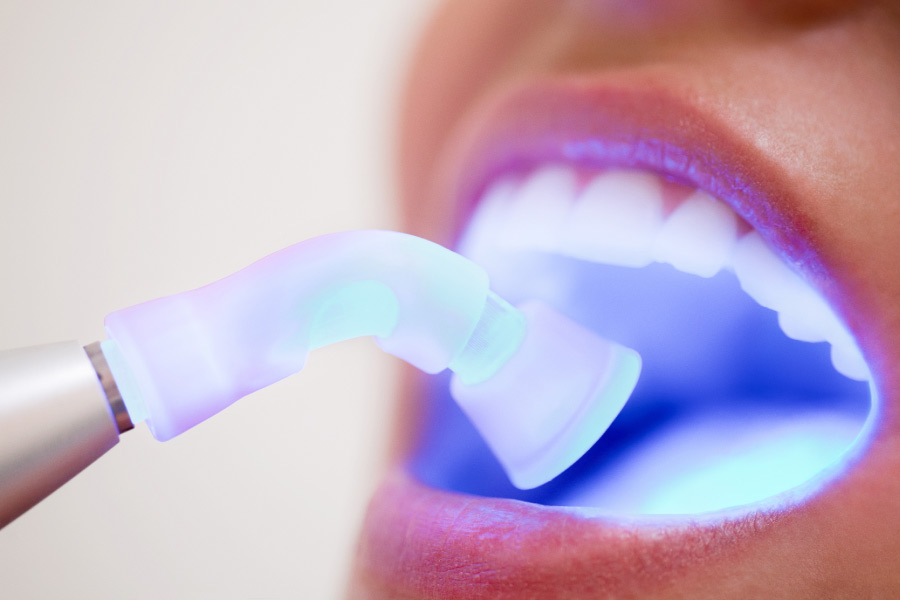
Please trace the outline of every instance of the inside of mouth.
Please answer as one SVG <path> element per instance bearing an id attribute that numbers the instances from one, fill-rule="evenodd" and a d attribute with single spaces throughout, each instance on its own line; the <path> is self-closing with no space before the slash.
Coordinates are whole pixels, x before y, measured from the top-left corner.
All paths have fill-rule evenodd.
<path id="1" fill-rule="evenodd" d="M 420 443 L 411 461 L 412 472 L 425 483 L 438 488 L 484 496 L 512 498 L 548 505 L 595 507 L 605 513 L 626 516 L 647 514 L 694 515 L 732 509 L 747 510 L 821 479 L 822 472 L 836 472 L 858 439 L 870 412 L 869 383 L 840 374 L 833 366 L 831 344 L 790 340 L 779 325 L 779 312 L 761 306 L 745 292 L 733 269 L 723 268 L 711 277 L 701 277 L 655 261 L 641 267 L 606 264 L 524 244 L 484 258 L 495 291 L 513 303 L 537 298 L 601 335 L 637 350 L 643 358 L 643 372 L 631 399 L 606 433 L 574 466 L 544 486 L 525 491 L 515 488 L 478 434 L 449 395 L 447 375 L 428 381 Z"/>

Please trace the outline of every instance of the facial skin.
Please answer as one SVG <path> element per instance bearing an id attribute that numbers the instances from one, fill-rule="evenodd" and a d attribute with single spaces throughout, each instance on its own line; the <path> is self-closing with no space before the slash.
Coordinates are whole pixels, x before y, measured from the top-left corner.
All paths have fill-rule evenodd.
<path id="1" fill-rule="evenodd" d="M 362 534 L 350 594 L 354 598 L 835 598 L 900 596 L 900 295 L 900 2 L 656 0 L 630 2 L 584 0 L 450 0 L 434 19 L 415 58 L 401 118 L 399 172 L 408 231 L 452 245 L 484 180 L 510 163 L 537 163 L 557 155 L 566 140 L 597 137 L 642 149 L 650 139 L 663 149 L 652 158 L 639 152 L 576 159 L 588 162 L 665 170 L 665 159 L 687 158 L 693 163 L 678 174 L 727 202 L 818 288 L 853 331 L 869 365 L 881 404 L 871 442 L 843 477 L 791 511 L 753 515 L 727 524 L 669 529 L 630 528 L 599 519 L 579 518 L 545 507 L 515 505 L 429 490 L 398 468 L 374 497 Z M 413 440 L 416 386 L 409 384 L 398 438 Z"/>

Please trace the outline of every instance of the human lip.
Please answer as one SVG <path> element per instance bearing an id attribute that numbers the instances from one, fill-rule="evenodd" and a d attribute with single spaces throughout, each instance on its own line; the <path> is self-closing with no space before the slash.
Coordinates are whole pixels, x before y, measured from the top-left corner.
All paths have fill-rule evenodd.
<path id="1" fill-rule="evenodd" d="M 518 597 L 527 592 L 543 598 L 649 593 L 686 572 L 721 569 L 738 553 L 777 553 L 783 550 L 772 539 L 787 540 L 821 520 L 823 514 L 837 515 L 853 489 L 852 479 L 864 470 L 856 469 L 805 503 L 703 522 L 623 521 L 571 509 L 531 505 L 503 499 L 484 499 L 429 489 L 401 469 L 391 476 L 373 500 L 361 545 L 360 562 L 369 577 L 381 578 L 413 594 L 430 592 L 439 597 Z M 777 249 L 780 255 L 819 285 L 840 271 L 819 220 L 811 209 L 805 183 L 750 142 L 744 132 L 703 111 L 676 88 L 624 79 L 599 87 L 574 79 L 525 88 L 503 95 L 466 120 L 444 166 L 435 191 L 456 207 L 449 235 L 460 230 L 487 186 L 507 171 L 526 171 L 548 163 L 566 163 L 590 169 L 624 167 L 653 171 L 706 191 L 726 202 Z M 833 305 L 854 316 L 854 304 L 840 286 L 820 285 Z"/>
<path id="2" fill-rule="evenodd" d="M 525 597 L 574 599 L 650 593 L 684 571 L 720 558 L 740 544 L 763 539 L 770 528 L 782 518 L 776 514 L 759 514 L 716 524 L 648 522 L 630 523 L 587 515 L 574 510 L 493 498 L 479 498 L 432 489 L 414 480 L 405 470 L 398 468 L 387 477 L 369 506 L 366 525 L 358 547 L 356 585 L 382 593 L 362 596 L 368 598 L 516 599 Z"/>
<path id="3" fill-rule="evenodd" d="M 729 103 L 706 101 L 692 87 L 665 70 L 648 73 L 626 72 L 604 76 L 601 81 L 585 76 L 561 77 L 498 89 L 462 119 L 438 166 L 429 194 L 437 204 L 454 208 L 440 231 L 425 231 L 447 243 L 455 243 L 488 186 L 505 173 L 532 169 L 545 164 L 561 163 L 592 170 L 620 167 L 651 171 L 707 193 L 726 204 L 764 239 L 780 259 L 813 285 L 850 330 L 873 369 L 872 380 L 878 389 L 891 385 L 882 379 L 879 364 L 890 370 L 895 350 L 893 331 L 884 324 L 893 321 L 900 284 L 884 276 L 890 251 L 878 247 L 883 219 L 874 203 L 856 216 L 847 212 L 845 191 L 813 166 L 796 159 L 796 150 L 777 148 L 769 131 L 762 133 L 730 111 Z M 859 230 L 873 232 L 871 248 L 859 248 Z M 859 260 L 846 260 L 852 254 Z"/>

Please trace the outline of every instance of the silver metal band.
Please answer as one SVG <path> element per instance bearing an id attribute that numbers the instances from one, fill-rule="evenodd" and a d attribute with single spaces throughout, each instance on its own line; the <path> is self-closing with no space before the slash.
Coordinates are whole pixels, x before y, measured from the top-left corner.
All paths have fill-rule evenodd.
<path id="1" fill-rule="evenodd" d="M 96 372 L 107 400 L 112 410 L 119 433 L 123 433 L 134 428 L 123 399 L 119 391 L 103 353 L 99 342 L 95 342 L 84 347 L 85 350 Z"/>

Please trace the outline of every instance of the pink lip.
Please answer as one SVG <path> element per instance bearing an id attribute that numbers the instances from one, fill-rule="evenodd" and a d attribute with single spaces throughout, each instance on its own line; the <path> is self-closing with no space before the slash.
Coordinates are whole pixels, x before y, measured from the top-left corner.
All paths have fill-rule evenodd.
<path id="1" fill-rule="evenodd" d="M 846 531 L 849 526 L 840 516 L 848 505 L 861 500 L 856 491 L 872 485 L 871 476 L 890 456 L 867 451 L 860 464 L 806 502 L 784 510 L 754 513 L 715 522 L 626 523 L 566 508 L 540 506 L 511 500 L 480 498 L 434 490 L 417 482 L 401 467 L 392 472 L 372 500 L 359 548 L 355 575 L 369 592 L 366 598 L 550 598 L 643 597 L 662 590 L 683 589 L 698 573 L 727 579 L 738 565 L 803 556 L 800 546 L 814 548 L 824 540 L 864 535 L 863 530 Z M 830 272 L 828 246 L 820 243 L 804 178 L 768 158 L 753 142 L 752 133 L 728 124 L 727 115 L 692 98 L 687 90 L 638 77 L 624 76 L 601 85 L 579 79 L 557 80 L 509 91 L 488 100 L 458 128 L 437 178 L 434 199 L 455 206 L 454 219 L 443 232 L 445 237 L 458 232 L 486 185 L 497 175 L 555 161 L 588 167 L 625 166 L 652 170 L 705 190 L 727 202 L 789 259 L 813 277 Z M 845 301 L 847 294 L 825 289 L 832 303 Z"/>
<path id="2" fill-rule="evenodd" d="M 357 558 L 358 579 L 372 588 L 385 590 L 385 594 L 366 597 L 389 598 L 504 599 L 509 598 L 594 598 L 608 595 L 650 593 L 684 572 L 728 556 L 743 543 L 764 537 L 768 529 L 782 518 L 777 515 L 759 515 L 714 525 L 681 524 L 668 526 L 623 524 L 604 519 L 581 516 L 570 510 L 501 499 L 478 498 L 429 489 L 399 469 L 389 476 L 371 503 Z"/>

